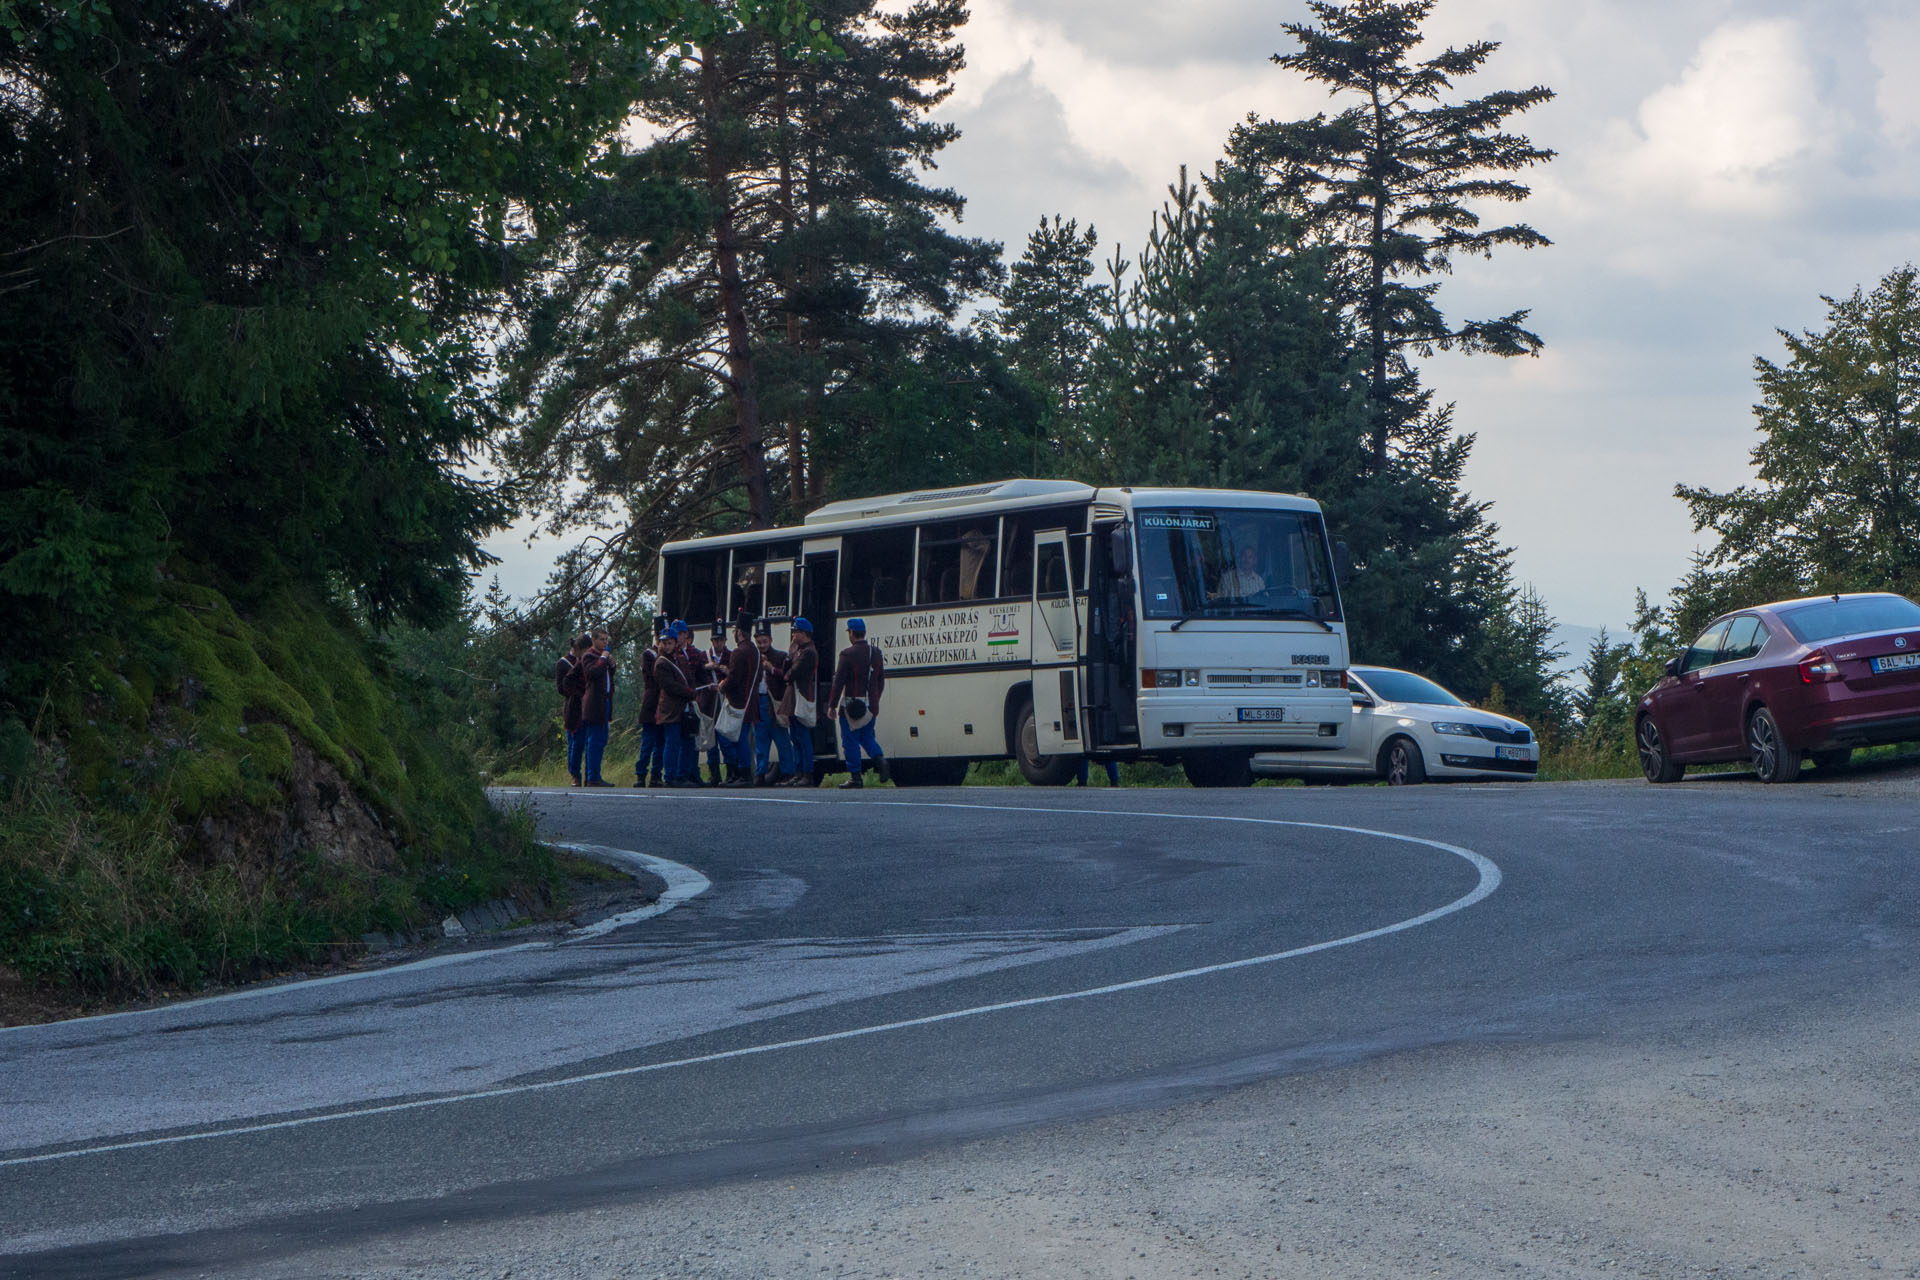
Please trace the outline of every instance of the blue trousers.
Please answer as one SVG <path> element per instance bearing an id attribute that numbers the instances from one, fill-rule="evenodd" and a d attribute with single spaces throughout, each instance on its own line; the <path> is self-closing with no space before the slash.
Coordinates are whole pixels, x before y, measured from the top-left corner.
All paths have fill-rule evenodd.
<path id="1" fill-rule="evenodd" d="M 677 725 L 670 725 L 661 726 L 661 771 L 663 778 L 670 781 L 682 778 L 682 741 Z"/>
<path id="2" fill-rule="evenodd" d="M 567 772 L 575 779 L 581 779 L 586 747 L 585 725 L 566 732 L 567 748 Z"/>
<path id="3" fill-rule="evenodd" d="M 754 732 L 755 766 L 756 776 L 767 771 L 771 754 L 777 748 L 781 774 L 791 775 L 794 771 L 794 748 L 790 731 L 780 726 L 774 716 L 772 700 L 768 694 L 759 694 L 759 719 Z"/>
<path id="4" fill-rule="evenodd" d="M 793 772 L 811 777 L 815 767 L 815 747 L 813 739 L 813 729 L 796 721 L 791 726 L 790 734 L 794 750 L 795 768 Z"/>
<path id="5" fill-rule="evenodd" d="M 636 782 L 644 782 L 649 775 L 660 776 L 663 759 L 661 726 L 654 724 L 642 725 L 640 754 L 635 766 Z"/>
<path id="6" fill-rule="evenodd" d="M 884 757 L 875 737 L 876 717 L 857 730 L 850 727 L 848 719 L 844 714 L 839 717 L 841 742 L 844 756 L 850 773 L 857 778 L 863 772 L 862 751 L 871 759 L 876 760 Z"/>
<path id="7" fill-rule="evenodd" d="M 1081 786 L 1089 786 L 1089 759 L 1082 755 L 1078 771 L 1078 781 Z M 1110 760 L 1103 763 L 1110 785 L 1119 786 L 1119 774 L 1116 762 Z"/>
<path id="8" fill-rule="evenodd" d="M 698 756 L 696 731 L 687 727 L 684 718 L 677 730 L 681 745 L 680 757 L 681 777 L 691 780 L 697 776 L 699 761 Z"/>
<path id="9" fill-rule="evenodd" d="M 583 725 L 581 732 L 584 738 L 583 776 L 587 782 L 602 781 L 601 768 L 610 726 L 603 722 Z"/>

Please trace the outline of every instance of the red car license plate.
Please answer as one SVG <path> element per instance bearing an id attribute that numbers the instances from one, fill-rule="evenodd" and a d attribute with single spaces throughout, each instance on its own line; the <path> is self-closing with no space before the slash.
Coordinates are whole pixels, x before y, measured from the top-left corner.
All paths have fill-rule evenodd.
<path id="1" fill-rule="evenodd" d="M 1920 668 L 1920 654 L 1897 654 L 1873 659 L 1870 664 L 1874 673 L 1879 674 Z"/>

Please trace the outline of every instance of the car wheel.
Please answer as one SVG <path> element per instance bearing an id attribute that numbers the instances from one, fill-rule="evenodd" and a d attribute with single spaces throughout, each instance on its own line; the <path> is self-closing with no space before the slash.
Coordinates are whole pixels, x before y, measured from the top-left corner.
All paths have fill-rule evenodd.
<path id="1" fill-rule="evenodd" d="M 1022 707 L 1017 723 L 1015 738 L 1017 767 L 1028 783 L 1037 786 L 1064 786 L 1074 777 L 1077 770 L 1077 758 L 1064 755 L 1043 755 L 1038 751 L 1036 715 L 1032 704 L 1029 700 Z"/>
<path id="2" fill-rule="evenodd" d="M 1379 761 L 1379 774 L 1390 785 L 1417 785 L 1425 782 L 1427 777 L 1424 759 L 1418 744 L 1408 737 L 1400 736 L 1392 739 L 1383 747 Z"/>
<path id="3" fill-rule="evenodd" d="M 1747 736 L 1749 750 L 1755 772 L 1761 781 L 1768 783 L 1781 783 L 1793 781 L 1800 772 L 1801 761 L 1800 752 L 1789 747 L 1782 739 L 1777 723 L 1769 710 L 1763 706 L 1755 709 L 1749 718 Z"/>
<path id="4" fill-rule="evenodd" d="M 1635 737 L 1637 750 L 1644 775 L 1650 783 L 1661 784 L 1676 782 L 1684 775 L 1686 766 L 1673 761 L 1658 727 L 1650 716 L 1642 716 L 1637 723 Z"/>
<path id="5" fill-rule="evenodd" d="M 1823 770 L 1839 770 L 1849 766 L 1853 753 L 1853 748 L 1837 748 L 1832 750 L 1812 752 L 1811 759 L 1816 767 Z"/>

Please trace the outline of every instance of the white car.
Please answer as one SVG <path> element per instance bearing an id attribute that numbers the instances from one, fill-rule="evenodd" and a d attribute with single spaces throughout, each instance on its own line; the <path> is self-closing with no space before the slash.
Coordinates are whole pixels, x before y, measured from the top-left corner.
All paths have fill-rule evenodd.
<path id="1" fill-rule="evenodd" d="M 1374 778 L 1398 785 L 1450 778 L 1505 778 L 1530 780 L 1538 773 L 1539 745 L 1529 726 L 1515 719 L 1472 708 L 1439 685 L 1416 674 L 1388 668 L 1354 667 L 1348 672 L 1354 712 L 1347 748 L 1335 751 L 1261 752 L 1253 757 L 1256 774 L 1319 780 Z"/>

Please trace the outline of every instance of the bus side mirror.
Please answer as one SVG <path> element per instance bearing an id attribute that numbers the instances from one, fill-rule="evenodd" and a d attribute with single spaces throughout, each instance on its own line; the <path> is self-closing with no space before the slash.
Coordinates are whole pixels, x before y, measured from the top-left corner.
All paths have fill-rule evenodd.
<path id="1" fill-rule="evenodd" d="M 1109 560 L 1116 578 L 1123 581 L 1130 580 L 1132 559 L 1130 546 L 1125 524 L 1114 525 L 1109 532 Z"/>
<path id="2" fill-rule="evenodd" d="M 1334 569 L 1338 585 L 1343 588 L 1353 579 L 1354 572 L 1350 547 L 1345 541 L 1336 541 L 1333 547 Z"/>

